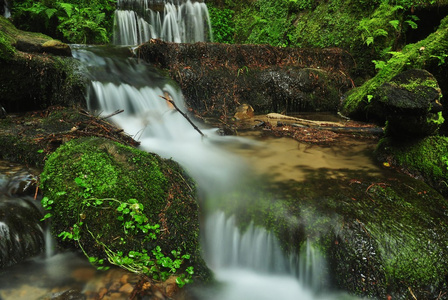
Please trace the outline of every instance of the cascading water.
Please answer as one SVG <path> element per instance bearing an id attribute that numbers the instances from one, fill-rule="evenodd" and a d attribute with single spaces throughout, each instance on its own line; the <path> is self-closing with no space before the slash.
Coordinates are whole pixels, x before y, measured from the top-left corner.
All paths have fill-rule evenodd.
<path id="1" fill-rule="evenodd" d="M 182 43 L 203 42 L 212 40 L 210 20 L 206 4 L 201 2 L 179 1 L 176 4 L 171 1 L 149 0 L 119 0 L 117 4 L 118 8 L 115 13 L 115 21 L 114 44 L 119 45 L 136 45 L 151 39 L 161 39 L 170 42 Z"/>
<path id="2" fill-rule="evenodd" d="M 4 0 L 3 15 L 6 18 L 10 18 L 11 16 L 10 10 L 9 9 L 8 2 L 5 0 Z"/>
<path id="3" fill-rule="evenodd" d="M 129 134 L 140 140 L 142 149 L 178 161 L 193 177 L 198 183 L 205 206 L 210 205 L 206 202 L 218 194 L 220 199 L 233 188 L 244 175 L 246 168 L 239 158 L 220 149 L 216 144 L 231 138 L 219 137 L 216 129 L 201 129 L 208 136 L 204 139 L 163 97 L 173 99 L 180 110 L 187 111 L 182 96 L 177 86 L 149 66 L 134 59 L 105 56 L 90 46 L 73 49 L 74 56 L 90 67 L 92 83 L 88 99 L 89 109 L 108 115 L 120 110 L 125 110 L 112 119 Z M 197 292 L 199 299 L 229 300 L 234 299 L 257 300 L 288 299 L 335 299 L 336 296 L 317 297 L 315 292 L 322 288 L 325 282 L 324 265 L 322 257 L 308 244 L 304 256 L 300 259 L 285 256 L 274 235 L 261 228 L 252 225 L 242 234 L 232 218 L 227 218 L 221 211 L 205 217 L 204 236 L 205 259 L 216 274 L 216 278 L 225 284 L 227 288 L 216 290 L 203 289 Z M 176 6 L 172 3 L 164 3 L 164 15 L 150 8 L 149 1 L 119 1 L 119 9 L 116 15 L 116 25 L 115 40 L 117 44 L 137 44 L 151 37 L 165 36 L 174 41 L 190 41 L 179 32 L 187 32 L 179 24 L 188 24 L 182 19 L 194 15 L 203 15 L 204 3 L 192 3 L 188 1 Z M 147 22 L 145 16 L 151 16 L 151 22 Z M 140 19 L 138 12 L 147 14 Z M 161 4 L 161 1 L 153 1 L 152 4 Z M 166 35 L 166 30 L 176 33 Z M 138 11 L 125 10 L 121 8 L 134 9 Z"/>

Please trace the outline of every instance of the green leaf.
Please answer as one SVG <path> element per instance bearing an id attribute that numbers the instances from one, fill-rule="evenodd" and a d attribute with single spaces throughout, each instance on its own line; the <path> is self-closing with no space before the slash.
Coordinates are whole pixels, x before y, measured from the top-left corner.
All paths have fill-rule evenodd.
<path id="1" fill-rule="evenodd" d="M 392 20 L 388 22 L 393 26 L 395 30 L 398 30 L 399 24 L 400 23 L 399 20 Z"/>
<path id="2" fill-rule="evenodd" d="M 59 3 L 60 6 L 65 12 L 69 18 L 72 16 L 73 10 L 73 5 L 69 3 Z"/>
<path id="3" fill-rule="evenodd" d="M 51 213 L 48 213 L 39 221 L 43 221 L 53 216 L 52 215 Z"/>
<path id="4" fill-rule="evenodd" d="M 367 46 L 370 46 L 368 45 L 373 44 L 374 40 L 374 38 L 370 36 L 371 37 L 367 37 L 366 42 Z"/>
<path id="5" fill-rule="evenodd" d="M 53 8 L 49 8 L 45 10 L 45 13 L 48 19 L 51 19 L 53 15 L 57 12 L 57 9 Z"/>
<path id="6" fill-rule="evenodd" d="M 406 23 L 413 29 L 417 29 L 418 27 L 417 23 L 413 22 L 415 21 L 410 20 L 406 20 L 405 23 Z"/>

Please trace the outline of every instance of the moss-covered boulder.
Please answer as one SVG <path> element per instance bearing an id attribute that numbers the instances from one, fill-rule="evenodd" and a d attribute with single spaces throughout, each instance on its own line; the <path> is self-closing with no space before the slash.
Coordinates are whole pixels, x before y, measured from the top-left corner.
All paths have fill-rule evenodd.
<path id="1" fill-rule="evenodd" d="M 59 237 L 60 245 L 79 248 L 95 263 L 100 264 L 108 259 L 112 263 L 132 271 L 152 276 L 156 279 L 163 279 L 165 275 L 188 270 L 188 266 L 194 266 L 197 276 L 207 277 L 208 271 L 200 256 L 198 205 L 196 201 L 195 184 L 174 161 L 162 159 L 158 156 L 102 138 L 84 138 L 73 140 L 62 145 L 48 159 L 41 177 L 45 197 L 43 201 L 44 206 L 50 208 L 53 236 Z M 175 267 L 171 262 L 178 260 Z M 188 259 L 182 255 L 191 255 Z M 176 270 L 180 265 L 181 271 Z"/>
<path id="2" fill-rule="evenodd" d="M 379 299 L 387 299 L 389 294 L 393 299 L 435 299 L 448 291 L 448 285 L 446 281 L 448 258 L 447 248 L 448 244 L 448 201 L 424 182 L 405 175 L 397 175 L 384 168 L 384 175 L 371 176 L 361 172 L 346 170 L 338 170 L 336 179 L 332 170 L 310 170 L 306 180 L 275 185 L 273 190 L 267 191 L 266 184 L 257 186 L 258 191 L 252 190 L 235 196 L 234 207 L 228 212 L 235 215 L 239 223 L 243 227 L 253 220 L 257 224 L 274 232 L 289 253 L 298 254 L 309 241 L 326 259 L 330 284 L 327 288 L 347 291 L 354 295 Z"/>
<path id="3" fill-rule="evenodd" d="M 416 43 L 407 45 L 399 52 L 391 52 L 392 57 L 388 60 L 381 63 L 377 62 L 379 69 L 377 75 L 359 87 L 347 92 L 341 105 L 340 110 L 342 114 L 358 119 L 369 120 L 377 120 L 377 115 L 376 106 L 372 103 L 379 101 L 378 96 L 382 96 L 376 92 L 380 87 L 389 82 L 397 75 L 407 70 L 414 69 L 424 69 L 434 74 L 438 82 L 445 83 L 445 73 L 446 67 L 445 60 L 447 55 L 448 43 L 448 17 L 444 17 L 437 31 L 429 35 L 424 39 Z M 442 93 L 444 92 L 442 87 Z"/>
<path id="4" fill-rule="evenodd" d="M 377 109 L 370 109 L 371 112 L 377 111 L 377 119 L 383 119 L 387 120 L 387 135 L 400 139 L 419 138 L 425 136 L 436 134 L 443 122 L 441 99 L 442 97 L 441 91 L 437 81 L 432 74 L 424 70 L 412 69 L 399 74 L 384 84 L 375 91 L 374 98 L 377 100 L 371 102 L 371 106 L 377 106 Z"/>

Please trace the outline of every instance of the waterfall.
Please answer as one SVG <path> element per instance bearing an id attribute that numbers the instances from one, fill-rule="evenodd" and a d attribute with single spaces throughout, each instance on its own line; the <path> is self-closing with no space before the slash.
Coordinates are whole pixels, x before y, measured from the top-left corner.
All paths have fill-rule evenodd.
<path id="1" fill-rule="evenodd" d="M 210 213 L 211 199 L 223 199 L 231 193 L 247 174 L 246 166 L 241 159 L 222 149 L 222 143 L 242 143 L 241 139 L 233 137 L 222 137 L 217 134 L 217 130 L 196 124 L 207 137 L 202 137 L 180 113 L 162 97 L 172 99 L 180 111 L 188 112 L 178 86 L 149 65 L 130 57 L 126 47 L 100 48 L 79 45 L 71 47 L 73 55 L 85 65 L 91 80 L 87 101 L 89 110 L 109 116 L 119 109 L 125 112 L 113 116 L 111 120 L 140 142 L 142 149 L 179 162 L 198 184 L 203 208 L 207 213 L 202 227 L 203 237 L 204 258 L 222 285 L 210 287 L 203 287 L 195 292 L 198 299 L 228 300 L 232 299 L 263 300 L 281 299 L 286 300 L 337 299 L 332 296 L 326 298 L 319 296 L 325 284 L 324 260 L 309 242 L 305 245 L 301 257 L 285 255 L 275 235 L 251 223 L 244 231 L 240 231 L 233 217 L 227 218 L 223 212 Z M 156 1 L 131 1 L 119 0 L 116 21 L 115 43 L 119 45 L 134 45 L 150 38 L 160 37 L 173 41 L 189 41 L 191 32 L 203 32 L 203 21 L 196 17 L 193 21 L 184 21 L 192 15 L 209 15 L 203 13 L 204 3 Z M 183 27 L 192 24 L 200 30 L 187 30 Z M 195 39 L 204 38 L 194 33 Z"/>
<path id="2" fill-rule="evenodd" d="M 6 18 L 10 18 L 11 17 L 11 13 L 10 13 L 8 4 L 7 0 L 4 0 L 3 16 Z"/>
<path id="3" fill-rule="evenodd" d="M 115 13 L 115 19 L 114 44 L 119 45 L 137 45 L 152 39 L 161 39 L 169 42 L 184 43 L 204 42 L 212 40 L 211 27 L 208 11 L 206 4 L 202 2 L 191 2 L 190 0 L 174 3 L 169 1 L 127 0 L 119 0 L 117 4 L 118 8 Z"/>

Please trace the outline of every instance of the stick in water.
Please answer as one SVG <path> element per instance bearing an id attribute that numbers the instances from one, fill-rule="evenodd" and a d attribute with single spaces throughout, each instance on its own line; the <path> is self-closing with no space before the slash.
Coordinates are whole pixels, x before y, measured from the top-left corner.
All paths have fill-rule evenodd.
<path id="1" fill-rule="evenodd" d="M 165 96 L 159 96 L 163 99 L 172 105 L 176 111 L 177 111 L 192 125 L 194 129 L 200 133 L 202 137 L 205 137 L 205 134 L 192 122 L 188 116 L 177 107 L 175 103 L 170 97 L 168 94 L 165 94 Z"/>

